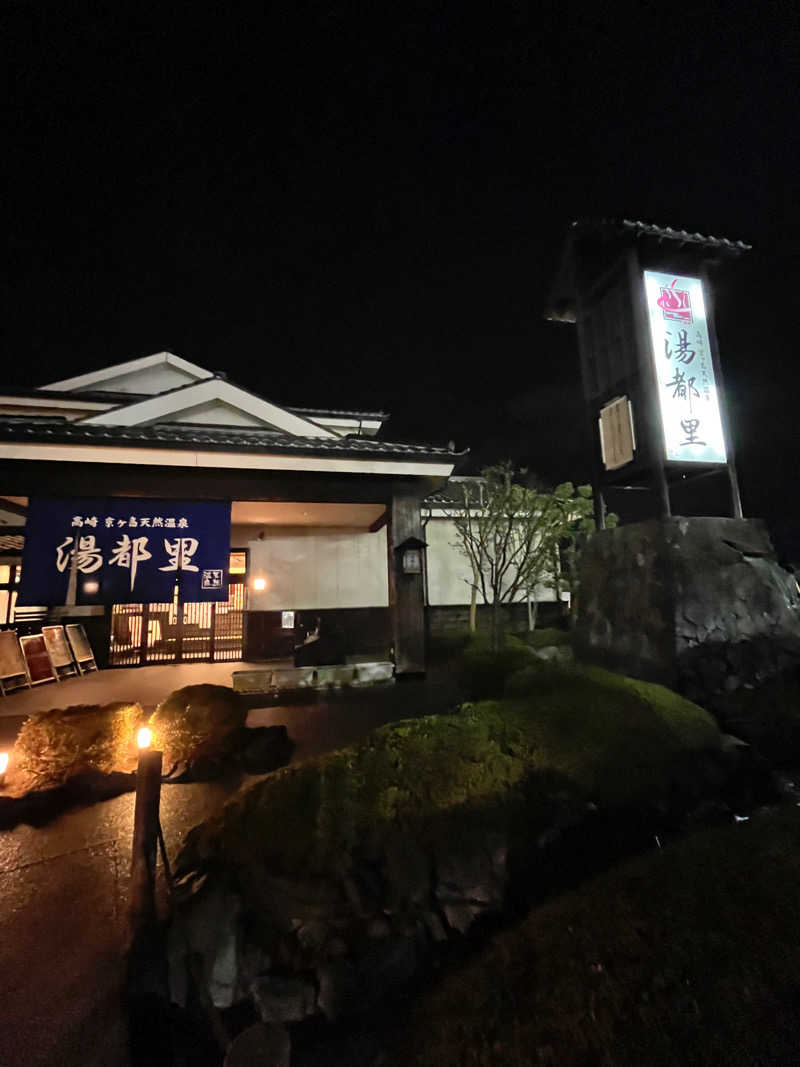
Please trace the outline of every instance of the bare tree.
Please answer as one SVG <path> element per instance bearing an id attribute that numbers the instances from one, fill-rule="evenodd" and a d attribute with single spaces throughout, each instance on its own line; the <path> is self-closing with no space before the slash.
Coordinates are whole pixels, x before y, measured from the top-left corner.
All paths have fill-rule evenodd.
<path id="1" fill-rule="evenodd" d="M 454 524 L 458 537 L 457 546 L 471 565 L 472 579 L 465 579 L 471 587 L 470 629 L 475 630 L 477 595 L 491 608 L 491 647 L 497 648 L 501 640 L 500 622 L 502 606 L 517 601 L 524 594 L 529 603 L 529 626 L 535 625 L 538 586 L 547 585 L 555 588 L 558 596 L 571 586 L 571 575 L 563 574 L 560 562 L 560 547 L 574 541 L 576 534 L 591 527 L 592 487 L 563 483 L 550 492 L 527 487 L 518 480 L 525 472 L 515 470 L 510 461 L 485 468 L 479 478 L 451 482 L 448 488 L 451 495 L 455 489 L 456 500 L 444 508 L 444 513 Z"/>

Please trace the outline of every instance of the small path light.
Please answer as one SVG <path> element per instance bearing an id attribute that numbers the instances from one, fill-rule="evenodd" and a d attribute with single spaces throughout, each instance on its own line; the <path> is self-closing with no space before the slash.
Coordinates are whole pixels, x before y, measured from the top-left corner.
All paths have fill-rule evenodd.
<path id="1" fill-rule="evenodd" d="M 147 727 L 141 727 L 137 733 L 137 745 L 140 750 L 149 748 L 152 741 L 152 731 Z"/>

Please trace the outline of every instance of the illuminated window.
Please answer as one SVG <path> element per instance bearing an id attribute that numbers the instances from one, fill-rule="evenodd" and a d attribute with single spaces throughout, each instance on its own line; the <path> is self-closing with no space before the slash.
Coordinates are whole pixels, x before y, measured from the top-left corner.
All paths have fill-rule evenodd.
<path id="1" fill-rule="evenodd" d="M 8 565 L 0 565 L 0 586 L 10 584 L 11 580 L 11 567 Z"/>
<path id="2" fill-rule="evenodd" d="M 232 575 L 244 574 L 246 571 L 246 552 L 231 552 L 229 559 L 229 574 Z"/>
<path id="3" fill-rule="evenodd" d="M 282 628 L 287 629 L 293 629 L 295 625 L 295 611 L 282 611 L 281 615 L 282 619 Z"/>

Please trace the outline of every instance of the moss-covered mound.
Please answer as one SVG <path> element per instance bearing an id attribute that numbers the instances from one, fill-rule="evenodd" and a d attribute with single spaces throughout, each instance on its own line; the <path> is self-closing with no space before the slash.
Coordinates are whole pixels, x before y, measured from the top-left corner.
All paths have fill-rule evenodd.
<path id="1" fill-rule="evenodd" d="M 565 1067 L 671 1067 L 678 1064 L 699 1067 L 787 1067 L 798 1063 L 800 1035 L 800 812 L 790 809 L 780 815 L 700 833 L 631 862 L 532 912 L 522 925 L 502 935 L 468 967 L 448 977 L 417 1009 L 406 1043 L 391 1061 L 399 1067 L 516 1067 L 542 1065 Z"/>
<path id="2" fill-rule="evenodd" d="M 247 712 L 239 695 L 231 688 L 208 684 L 199 684 L 184 687 L 175 691 L 158 706 L 149 723 L 153 733 L 153 743 L 163 751 L 165 769 L 180 764 L 186 764 L 204 757 L 223 757 L 235 749 L 238 741 L 237 733 L 245 724 Z"/>
<path id="3" fill-rule="evenodd" d="M 135 752 L 135 731 L 145 715 L 138 703 L 116 702 L 102 706 L 78 706 L 37 713 L 26 720 L 21 728 L 9 762 L 9 786 L 17 793 L 54 787 L 83 772 L 94 770 L 105 773 L 130 769 Z"/>
<path id="4" fill-rule="evenodd" d="M 662 687 L 633 681 L 601 670 L 561 670 L 540 666 L 518 675 L 506 699 L 464 706 L 457 715 L 425 717 L 384 726 L 358 745 L 288 769 L 248 790 L 218 817 L 191 832 L 184 866 L 212 857 L 233 868 L 262 864 L 277 873 L 324 871 L 356 848 L 367 853 L 380 848 L 384 837 L 407 831 L 420 841 L 451 830 L 450 822 L 522 805 L 532 821 L 540 809 L 544 820 L 550 815 L 554 796 L 609 806 L 645 803 L 662 807 L 676 800 L 685 807 L 710 787 L 703 768 L 720 753 L 721 737 L 710 715 Z"/>
<path id="5" fill-rule="evenodd" d="M 482 700 L 502 696 L 506 681 L 514 673 L 531 664 L 535 659 L 530 647 L 512 635 L 507 636 L 502 646 L 493 650 L 485 635 L 475 635 L 468 641 L 461 654 L 459 662 L 460 681 L 465 694 L 472 700 Z"/>

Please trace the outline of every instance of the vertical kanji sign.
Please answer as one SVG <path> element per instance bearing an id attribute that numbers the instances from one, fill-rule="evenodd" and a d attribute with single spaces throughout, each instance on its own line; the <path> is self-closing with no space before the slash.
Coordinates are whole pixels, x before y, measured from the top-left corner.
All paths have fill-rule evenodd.
<path id="1" fill-rule="evenodd" d="M 227 600 L 228 593 L 228 560 L 230 545 L 230 502 L 207 502 L 155 500 L 126 498 L 92 499 L 34 499 L 30 501 L 26 523 L 21 587 L 17 603 L 42 605 L 66 603 L 71 577 L 75 582 L 76 603 L 116 603 L 170 602 L 179 579 L 183 602 Z"/>
<path id="2" fill-rule="evenodd" d="M 644 282 L 657 386 L 664 433 L 665 457 L 668 461 L 684 462 L 725 463 L 727 459 L 701 279 L 649 271 L 644 271 Z"/>

